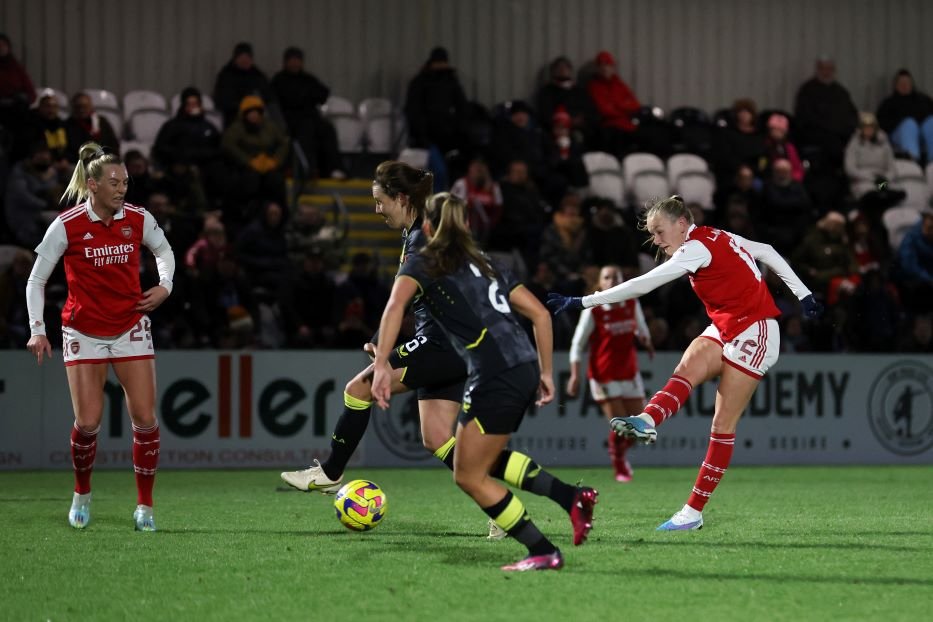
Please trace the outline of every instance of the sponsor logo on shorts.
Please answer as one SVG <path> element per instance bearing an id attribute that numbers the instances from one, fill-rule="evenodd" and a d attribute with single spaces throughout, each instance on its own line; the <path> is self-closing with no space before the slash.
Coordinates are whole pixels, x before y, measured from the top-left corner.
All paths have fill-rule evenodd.
<path id="1" fill-rule="evenodd" d="M 903 361 L 892 365 L 880 373 L 870 389 L 867 410 L 871 429 L 880 444 L 893 453 L 904 456 L 921 454 L 933 447 L 933 369 L 917 361 Z"/>

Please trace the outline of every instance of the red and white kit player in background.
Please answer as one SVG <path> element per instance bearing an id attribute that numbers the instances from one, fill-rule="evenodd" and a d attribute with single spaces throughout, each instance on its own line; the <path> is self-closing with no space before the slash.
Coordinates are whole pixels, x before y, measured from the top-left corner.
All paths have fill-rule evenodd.
<path id="1" fill-rule="evenodd" d="M 645 405 L 645 390 L 639 369 L 635 343 L 636 338 L 653 358 L 654 351 L 643 312 L 637 299 L 616 304 L 607 304 L 585 309 L 581 313 L 573 337 L 569 356 L 570 374 L 566 388 L 567 395 L 575 397 L 579 388 L 579 369 L 584 351 L 589 347 L 589 359 L 587 373 L 592 397 L 608 420 L 641 413 Z M 626 483 L 632 479 L 632 468 L 625 454 L 634 441 L 616 434 L 610 430 L 608 437 L 609 454 L 615 471 L 615 480 Z M 623 282 L 622 269 L 615 265 L 605 265 L 600 270 L 597 291 L 605 291 Z"/>
<path id="2" fill-rule="evenodd" d="M 719 376 L 709 447 L 687 504 L 670 519 L 659 526 L 658 530 L 696 530 L 703 526 L 702 510 L 728 467 L 733 453 L 737 423 L 765 373 L 778 360 L 780 336 L 776 318 L 780 314 L 756 264 L 757 260 L 775 272 L 801 301 L 804 314 L 812 319 L 820 316 L 822 307 L 786 262 L 770 245 L 751 241 L 734 234 L 707 226 L 697 227 L 680 197 L 675 196 L 656 203 L 646 210 L 644 225 L 653 242 L 670 260 L 641 276 L 605 291 L 581 298 L 549 293 L 548 305 L 557 313 L 567 309 L 579 309 L 636 298 L 687 274 L 694 290 L 704 304 L 712 323 L 686 350 L 671 379 L 649 402 L 641 415 L 616 419 L 609 423 L 617 433 L 647 443 L 656 441 L 656 426 L 672 416 L 686 402 L 693 386 Z"/>
<path id="3" fill-rule="evenodd" d="M 133 459 L 138 496 L 134 519 L 136 530 L 154 531 L 152 491 L 158 461 L 160 442 L 158 423 L 155 416 L 155 384 L 154 355 L 148 313 L 157 308 L 171 293 L 175 263 L 172 249 L 151 213 L 123 201 L 129 182 L 127 171 L 118 154 L 105 154 L 97 143 L 86 143 L 80 147 L 79 160 L 63 199 L 79 203 L 61 213 L 51 224 L 36 250 L 37 258 L 27 283 L 27 303 L 32 335 L 27 346 L 41 365 L 44 355 L 52 356 L 43 321 L 44 287 L 58 260 L 63 257 L 69 296 L 62 311 L 63 355 L 75 416 L 71 437 L 71 452 L 75 476 L 75 491 L 68 521 L 75 528 L 85 528 L 90 521 L 91 479 L 104 403 L 104 386 L 110 365 L 124 390 L 128 412 L 133 424 Z M 139 278 L 140 250 L 143 243 L 155 254 L 160 284 L 142 293 Z"/>

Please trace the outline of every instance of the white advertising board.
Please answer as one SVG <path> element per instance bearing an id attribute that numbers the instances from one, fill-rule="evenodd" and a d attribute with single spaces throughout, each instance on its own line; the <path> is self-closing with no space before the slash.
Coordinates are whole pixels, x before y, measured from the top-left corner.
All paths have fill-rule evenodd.
<path id="1" fill-rule="evenodd" d="M 361 353 L 324 351 L 274 352 L 162 351 L 157 358 L 157 411 L 162 431 L 161 468 L 301 467 L 328 454 L 330 434 L 343 408 L 343 387 L 369 360 Z M 933 464 L 933 356 L 785 355 L 762 382 L 738 427 L 735 464 Z M 70 468 L 69 433 L 73 418 L 70 398 L 60 357 L 39 367 L 27 352 L 4 352 L 0 354 L 0 470 Z M 608 427 L 596 405 L 586 397 L 568 398 L 563 390 L 567 375 L 566 353 L 554 354 L 559 395 L 556 402 L 527 415 L 511 445 L 547 465 L 599 465 L 607 463 L 605 449 Z M 421 447 L 415 398 L 408 394 L 394 397 L 390 412 L 374 411 L 368 432 L 352 463 L 370 466 L 435 466 L 437 461 Z M 660 427 L 657 445 L 636 449 L 638 465 L 696 465 L 705 453 L 717 387 L 713 381 L 695 389 L 686 407 Z M 131 431 L 121 389 L 112 378 L 107 384 L 97 468 L 131 468 Z M 649 395 L 664 384 L 680 357 L 675 352 L 640 360 Z"/>

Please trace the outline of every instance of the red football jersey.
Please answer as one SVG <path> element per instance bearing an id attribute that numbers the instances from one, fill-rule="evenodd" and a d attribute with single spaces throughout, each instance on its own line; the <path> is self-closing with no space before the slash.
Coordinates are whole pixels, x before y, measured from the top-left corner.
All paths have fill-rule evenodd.
<path id="1" fill-rule="evenodd" d="M 588 368 L 588 376 L 601 384 L 616 380 L 627 380 L 633 378 L 638 372 L 636 349 L 633 342 L 637 326 L 635 310 L 637 303 L 634 299 L 625 302 L 611 305 L 602 305 L 592 308 L 593 329 L 589 339 L 590 354 Z"/>
<path id="2" fill-rule="evenodd" d="M 64 253 L 64 266 L 68 289 L 68 296 L 62 312 L 62 324 L 86 334 L 101 336 L 119 335 L 132 327 L 143 315 L 134 309 L 142 295 L 140 281 L 140 252 L 145 230 L 146 213 L 144 209 L 126 204 L 122 212 L 114 217 L 108 226 L 92 214 L 86 204 L 80 204 L 59 215 L 68 241 Z"/>
<path id="3" fill-rule="evenodd" d="M 749 326 L 762 319 L 779 317 L 780 313 L 765 283 L 754 259 L 729 233 L 712 227 L 693 227 L 686 240 L 702 243 L 713 257 L 707 266 L 699 268 L 689 278 L 694 291 L 703 303 L 712 322 L 720 332 L 724 342 L 728 342 Z"/>

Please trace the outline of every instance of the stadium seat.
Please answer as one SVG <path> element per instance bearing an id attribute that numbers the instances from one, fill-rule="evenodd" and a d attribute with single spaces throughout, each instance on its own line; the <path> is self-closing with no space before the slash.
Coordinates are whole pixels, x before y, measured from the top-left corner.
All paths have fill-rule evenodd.
<path id="1" fill-rule="evenodd" d="M 925 171 L 925 176 L 927 184 L 930 189 L 933 189 L 933 159 L 927 165 Z"/>
<path id="2" fill-rule="evenodd" d="M 671 193 L 666 174 L 662 171 L 650 170 L 646 170 L 634 175 L 632 186 L 628 186 L 632 204 L 638 209 L 652 202 L 668 197 Z"/>
<path id="3" fill-rule="evenodd" d="M 683 199 L 685 204 L 697 204 L 705 211 L 711 211 L 715 209 L 713 198 L 716 186 L 712 174 L 706 171 L 691 171 L 679 175 L 676 181 L 671 187 L 674 193 L 680 195 Z"/>
<path id="4" fill-rule="evenodd" d="M 396 122 L 395 113 L 391 101 L 385 98 L 367 98 L 359 103 L 359 116 L 364 125 L 365 139 L 365 145 L 368 152 L 375 153 L 392 153 L 395 149 L 395 132 Z"/>
<path id="5" fill-rule="evenodd" d="M 681 153 L 670 156 L 667 161 L 666 166 L 668 174 L 668 179 L 671 187 L 675 187 L 680 176 L 687 173 L 709 173 L 709 167 L 706 161 L 698 155 L 686 153 Z"/>
<path id="6" fill-rule="evenodd" d="M 882 221 L 887 231 L 888 236 L 888 240 L 892 250 L 896 251 L 905 234 L 908 229 L 920 220 L 920 210 L 911 206 L 891 207 L 882 214 Z"/>
<path id="7" fill-rule="evenodd" d="M 125 140 L 120 142 L 120 153 L 124 158 L 128 152 L 135 150 L 141 152 L 147 159 L 150 158 L 152 143 L 134 140 Z"/>
<path id="8" fill-rule="evenodd" d="M 672 127 L 674 142 L 671 149 L 676 153 L 684 153 L 709 154 L 713 151 L 715 127 L 706 112 L 698 108 L 692 107 L 681 107 L 674 110 L 669 114 L 668 119 Z"/>
<path id="9" fill-rule="evenodd" d="M 589 194 L 593 196 L 607 198 L 613 201 L 616 206 L 621 207 L 625 205 L 625 196 L 622 169 L 617 159 L 613 155 L 603 152 L 588 152 L 583 154 L 583 162 L 589 177 Z"/>
<path id="10" fill-rule="evenodd" d="M 35 108 L 38 104 L 39 99 L 43 98 L 45 95 L 50 94 L 57 100 L 59 108 L 59 117 L 65 119 L 69 116 L 70 102 L 66 93 L 61 90 L 50 87 L 43 87 L 35 89 L 38 95 L 33 105 Z"/>
<path id="11" fill-rule="evenodd" d="M 215 107 L 214 102 L 211 96 L 203 93 L 201 95 L 202 107 L 205 112 L 214 111 Z M 180 100 L 181 94 L 177 93 L 170 98 L 170 111 L 172 116 L 175 116 L 181 104 Z"/>
<path id="12" fill-rule="evenodd" d="M 122 114 L 119 110 L 105 109 L 99 109 L 95 111 L 100 117 L 106 118 L 112 127 L 117 138 L 119 139 L 123 136 L 124 124 Z"/>
<path id="13" fill-rule="evenodd" d="M 415 168 L 424 169 L 428 168 L 429 153 L 426 149 L 410 148 L 403 148 L 398 156 L 398 160 L 407 164 Z"/>
<path id="14" fill-rule="evenodd" d="M 90 99 L 95 110 L 100 116 L 106 118 L 112 127 L 115 133 L 118 138 L 122 137 L 124 124 L 123 117 L 120 107 L 119 101 L 114 93 L 110 91 L 102 89 L 97 89 L 87 88 L 82 90 Z"/>
<path id="15" fill-rule="evenodd" d="M 219 132 L 223 132 L 223 117 L 221 112 L 216 110 L 209 110 L 205 109 L 204 115 L 206 120 L 214 126 Z"/>
<path id="16" fill-rule="evenodd" d="M 632 188 L 635 176 L 646 171 L 653 171 L 665 174 L 665 166 L 663 161 L 656 155 L 649 153 L 632 153 L 624 157 L 622 163 L 623 181 L 626 188 Z"/>
<path id="17" fill-rule="evenodd" d="M 322 112 L 334 125 L 338 139 L 338 148 L 341 153 L 359 153 L 362 149 L 362 142 L 365 130 L 363 122 L 357 114 L 356 108 L 347 98 L 331 95 L 322 107 Z"/>
<path id="18" fill-rule="evenodd" d="M 137 110 L 146 109 L 153 109 L 161 111 L 167 111 L 167 104 L 165 98 L 161 94 L 154 91 L 142 90 L 134 90 L 126 93 L 123 99 L 123 107 L 124 119 L 128 121 Z"/>
<path id="19" fill-rule="evenodd" d="M 169 119 L 168 112 L 164 110 L 146 109 L 141 109 L 133 113 L 128 122 L 128 136 L 134 140 L 144 142 L 153 143 L 162 125 Z"/>
<path id="20" fill-rule="evenodd" d="M 922 167 L 912 160 L 902 159 L 896 159 L 894 163 L 895 177 L 892 181 L 892 186 L 907 193 L 902 205 L 918 208 L 927 207 L 930 197 L 930 189 L 928 185 Z"/>

